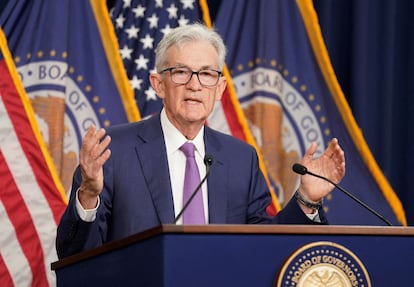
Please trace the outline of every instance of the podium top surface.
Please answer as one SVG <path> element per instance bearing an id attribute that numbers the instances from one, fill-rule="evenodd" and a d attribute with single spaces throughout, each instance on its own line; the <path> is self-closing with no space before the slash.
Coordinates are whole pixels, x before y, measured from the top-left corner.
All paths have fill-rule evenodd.
<path id="1" fill-rule="evenodd" d="M 217 225 L 211 224 L 209 225 L 164 225 L 139 233 L 130 236 L 122 239 L 110 242 L 99 247 L 64 258 L 51 264 L 51 269 L 56 270 L 87 259 L 93 257 L 133 244 L 137 243 L 162 234 L 230 234 L 263 235 L 267 234 L 272 235 L 283 234 L 306 235 L 347 235 L 370 236 L 400 236 L 414 237 L 414 227 L 380 226 L 344 226 L 322 225 Z"/>

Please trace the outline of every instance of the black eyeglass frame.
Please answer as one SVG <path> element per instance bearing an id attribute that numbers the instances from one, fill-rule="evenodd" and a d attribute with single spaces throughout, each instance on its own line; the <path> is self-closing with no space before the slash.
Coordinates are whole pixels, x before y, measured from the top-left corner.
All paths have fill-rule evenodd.
<path id="1" fill-rule="evenodd" d="M 196 74 L 198 80 L 201 85 L 207 87 L 213 87 L 217 85 L 219 81 L 220 77 L 224 76 L 222 75 L 224 74 L 220 71 L 214 69 L 208 68 L 204 68 L 197 71 L 193 71 L 193 70 L 189 68 L 184 66 L 183 67 L 177 66 L 179 67 L 175 66 L 173 67 L 169 67 L 164 69 L 159 72 L 159 74 L 162 74 L 168 71 L 170 75 L 171 80 L 175 83 L 180 85 L 184 85 L 188 84 L 191 80 L 194 74 Z M 215 84 L 207 85 L 202 83 L 199 76 L 199 73 L 203 71 L 210 71 L 217 72 L 218 75 L 217 80 Z M 187 70 L 192 73 L 191 74 L 187 82 L 179 83 L 178 83 L 174 81 L 172 75 L 172 71 L 175 69 L 183 69 Z"/>

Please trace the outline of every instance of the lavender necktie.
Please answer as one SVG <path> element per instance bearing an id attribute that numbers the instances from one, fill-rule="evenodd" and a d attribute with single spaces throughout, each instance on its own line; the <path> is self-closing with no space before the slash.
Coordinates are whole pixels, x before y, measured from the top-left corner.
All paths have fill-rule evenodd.
<path id="1" fill-rule="evenodd" d="M 186 158 L 186 163 L 184 183 L 183 201 L 183 205 L 185 205 L 191 196 L 197 186 L 200 182 L 200 176 L 197 165 L 195 159 L 194 151 L 195 147 L 193 143 L 187 142 L 181 146 L 180 150 L 185 154 Z M 183 224 L 205 224 L 204 208 L 203 203 L 203 199 L 201 190 L 199 190 L 185 211 L 183 215 Z"/>

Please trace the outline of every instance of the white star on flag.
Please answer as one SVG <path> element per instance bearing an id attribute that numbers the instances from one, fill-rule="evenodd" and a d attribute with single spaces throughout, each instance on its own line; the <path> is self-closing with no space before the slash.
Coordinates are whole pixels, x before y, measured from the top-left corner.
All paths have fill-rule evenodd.
<path id="1" fill-rule="evenodd" d="M 194 0 L 158 0 L 154 1 L 132 0 L 125 1 L 121 0 L 114 0 L 113 7 L 110 12 L 111 18 L 114 24 L 115 32 L 117 36 L 120 49 L 119 51 L 126 69 L 129 81 L 134 92 L 136 101 L 143 117 L 158 112 L 162 106 L 162 102 L 156 95 L 149 83 L 149 74 L 156 71 L 149 71 L 155 67 L 154 60 L 154 49 L 162 37 L 169 32 L 173 28 L 195 22 L 200 22 L 201 14 L 198 6 Z"/>

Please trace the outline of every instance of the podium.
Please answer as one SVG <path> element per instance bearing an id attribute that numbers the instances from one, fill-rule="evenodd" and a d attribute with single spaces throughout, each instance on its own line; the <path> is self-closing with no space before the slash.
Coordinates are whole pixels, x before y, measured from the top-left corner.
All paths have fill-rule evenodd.
<path id="1" fill-rule="evenodd" d="M 200 286 L 301 286 L 298 278 L 307 272 L 308 277 L 328 273 L 326 268 L 328 263 L 333 264 L 329 272 L 340 276 L 341 272 L 350 278 L 353 285 L 347 286 L 411 286 L 414 279 L 414 228 L 408 227 L 340 226 L 280 225 L 216 225 L 194 226 L 165 225 L 119 240 L 110 242 L 102 246 L 60 260 L 51 264 L 51 268 L 57 273 L 57 287 L 72 286 L 161 286 Z M 340 252 L 326 249 L 326 245 L 337 248 Z M 318 261 L 323 264 L 314 265 Z M 320 265 L 322 269 L 314 269 Z M 369 278 L 362 278 L 364 274 Z"/>

